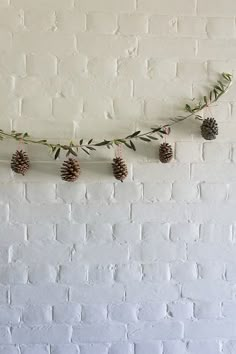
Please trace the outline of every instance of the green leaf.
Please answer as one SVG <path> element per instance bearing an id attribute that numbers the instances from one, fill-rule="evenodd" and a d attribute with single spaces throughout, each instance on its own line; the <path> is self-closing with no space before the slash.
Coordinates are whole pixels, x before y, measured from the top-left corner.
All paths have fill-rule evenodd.
<path id="1" fill-rule="evenodd" d="M 93 140 L 94 139 L 90 139 L 88 143 L 89 146 L 92 142 Z"/>
<path id="2" fill-rule="evenodd" d="M 84 144 L 83 143 L 83 139 L 80 140 L 80 145 Z"/>
<path id="3" fill-rule="evenodd" d="M 206 105 L 208 104 L 207 99 L 207 97 L 205 95 L 203 98 Z"/>
<path id="4" fill-rule="evenodd" d="M 185 110 L 188 112 L 192 112 L 192 110 L 189 104 L 186 104 L 185 106 Z"/>
<path id="5" fill-rule="evenodd" d="M 62 149 L 58 148 L 55 154 L 55 158 L 54 156 L 55 160 L 58 158 L 59 158 L 61 150 Z"/>
<path id="6" fill-rule="evenodd" d="M 149 138 L 152 140 L 158 140 L 158 138 L 150 135 L 148 135 L 148 139 Z"/>
<path id="7" fill-rule="evenodd" d="M 96 151 L 96 149 L 90 146 L 87 146 L 87 149 L 94 151 Z"/>
<path id="8" fill-rule="evenodd" d="M 128 137 L 133 138 L 140 134 L 141 131 L 140 130 L 133 133 L 133 134 Z"/>
<path id="9" fill-rule="evenodd" d="M 126 146 L 130 149 L 132 149 L 132 146 L 130 145 L 126 142 L 124 142 L 125 146 Z"/>
<path id="10" fill-rule="evenodd" d="M 102 146 L 107 145 L 111 142 L 110 141 L 104 140 L 103 142 L 97 143 L 96 142 L 95 146 Z"/>
<path id="11" fill-rule="evenodd" d="M 69 154 L 70 153 L 75 156 L 77 156 L 77 154 L 71 147 L 69 150 Z"/>
<path id="12" fill-rule="evenodd" d="M 139 139 L 146 142 L 150 142 L 151 140 L 147 138 L 143 137 L 140 137 Z"/>
<path id="13" fill-rule="evenodd" d="M 130 140 L 130 144 L 132 149 L 135 151 L 136 151 L 136 148 L 133 142 Z"/>
<path id="14" fill-rule="evenodd" d="M 82 149 L 87 155 L 91 155 L 90 154 L 86 149 L 82 148 Z"/>

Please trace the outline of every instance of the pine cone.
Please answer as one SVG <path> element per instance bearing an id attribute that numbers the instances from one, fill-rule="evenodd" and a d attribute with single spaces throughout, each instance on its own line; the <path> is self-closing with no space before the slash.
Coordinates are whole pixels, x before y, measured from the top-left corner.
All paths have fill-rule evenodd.
<path id="1" fill-rule="evenodd" d="M 167 163 L 171 161 L 173 157 L 173 153 L 172 146 L 169 144 L 165 142 L 161 144 L 159 150 L 159 158 L 162 163 Z"/>
<path id="2" fill-rule="evenodd" d="M 201 134 L 204 139 L 209 140 L 214 140 L 218 134 L 218 125 L 215 119 L 213 118 L 206 118 L 205 120 L 204 118 L 201 128 Z"/>
<path id="3" fill-rule="evenodd" d="M 11 168 L 15 173 L 23 175 L 27 172 L 30 166 L 30 163 L 29 158 L 27 153 L 22 150 L 18 150 L 12 155 L 11 164 Z"/>
<path id="4" fill-rule="evenodd" d="M 79 178 L 80 172 L 80 165 L 78 160 L 73 158 L 69 158 L 68 160 L 64 161 L 62 166 L 61 169 L 61 176 L 62 180 L 69 182 L 73 182 L 77 180 Z"/>
<path id="5" fill-rule="evenodd" d="M 124 180 L 128 175 L 128 168 L 125 161 L 120 157 L 117 157 L 113 159 L 112 167 L 113 169 L 113 174 L 116 179 L 122 182 L 124 181 Z"/>

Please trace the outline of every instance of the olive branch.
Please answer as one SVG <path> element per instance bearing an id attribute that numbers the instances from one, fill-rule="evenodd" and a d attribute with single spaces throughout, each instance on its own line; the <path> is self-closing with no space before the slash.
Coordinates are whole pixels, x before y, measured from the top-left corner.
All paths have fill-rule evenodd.
<path id="1" fill-rule="evenodd" d="M 96 151 L 98 147 L 106 147 L 109 149 L 115 146 L 122 145 L 132 150 L 136 151 L 135 141 L 142 141 L 147 143 L 161 139 L 166 135 L 170 134 L 171 126 L 172 126 L 190 118 L 190 117 L 194 117 L 199 120 L 203 118 L 198 114 L 204 109 L 211 106 L 211 105 L 219 100 L 221 96 L 227 92 L 232 83 L 232 75 L 227 73 L 222 73 L 220 79 L 209 92 L 207 96 L 203 96 L 201 100 L 196 104 L 192 106 L 188 104 L 185 105 L 185 109 L 186 115 L 172 118 L 170 123 L 157 127 L 152 128 L 148 131 L 144 132 L 138 130 L 125 137 L 117 138 L 111 140 L 105 139 L 99 142 L 97 142 L 92 138 L 87 141 L 81 139 L 78 144 L 72 141 L 68 144 L 52 143 L 45 139 L 38 140 L 31 137 L 27 132 L 23 133 L 12 131 L 8 133 L 0 129 L 0 140 L 11 139 L 27 144 L 34 144 L 48 147 L 55 159 L 58 159 L 62 151 L 66 152 L 66 156 L 72 155 L 77 156 L 80 149 L 89 156 L 92 151 Z"/>

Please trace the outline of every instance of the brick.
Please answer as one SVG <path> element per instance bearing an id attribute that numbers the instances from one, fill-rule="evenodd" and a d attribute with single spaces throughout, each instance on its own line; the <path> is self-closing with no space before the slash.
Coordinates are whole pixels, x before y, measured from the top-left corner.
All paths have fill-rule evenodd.
<path id="1" fill-rule="evenodd" d="M 27 277 L 28 273 L 27 272 L 27 268 L 25 265 L 25 264 L 18 263 L 14 264 L 15 263 L 11 264 L 5 265 L 0 266 L 0 283 L 7 285 L 10 284 L 23 284 L 27 282 Z"/>
<path id="2" fill-rule="evenodd" d="M 200 226 L 200 238 L 205 242 L 212 242 L 210 241 L 217 242 L 222 242 L 228 241 L 232 239 L 232 231 L 230 226 L 229 225 L 211 224 L 205 224 Z"/>
<path id="3" fill-rule="evenodd" d="M 109 206 L 102 206 L 98 204 L 92 204 L 88 206 L 84 205 L 83 206 L 77 205 L 72 206 L 72 214 L 73 220 L 82 223 L 98 222 L 99 223 L 108 222 L 115 223 L 123 221 L 127 221 L 129 216 L 129 206 L 124 204 L 113 204 L 112 209 L 109 204 Z"/>
<path id="4" fill-rule="evenodd" d="M 181 241 L 192 242 L 197 241 L 199 238 L 199 226 L 196 224 L 188 223 L 180 224 L 182 223 L 178 224 L 173 224 L 171 225 L 170 234 L 170 239 L 175 242 L 177 241 Z"/>
<path id="5" fill-rule="evenodd" d="M 34 264 L 29 266 L 29 281 L 33 284 L 40 284 L 55 283 L 56 281 L 57 275 L 57 271 L 56 267 L 49 264 Z"/>
<path id="6" fill-rule="evenodd" d="M 72 53 L 71 55 L 65 56 L 67 57 L 61 59 L 58 64 L 58 70 L 59 74 L 63 77 L 74 78 L 74 76 L 81 75 L 85 74 L 87 66 L 87 58 L 84 56 L 77 53 Z"/>
<path id="7" fill-rule="evenodd" d="M 176 320 L 187 319 L 189 319 L 193 317 L 193 304 L 190 302 L 176 302 L 168 305 L 168 309 L 167 312 L 170 317 Z"/>
<path id="8" fill-rule="evenodd" d="M 89 13 L 87 16 L 87 30 L 96 33 L 102 33 L 104 34 L 115 33 L 117 29 L 117 17 L 115 14 L 109 13 Z"/>
<path id="9" fill-rule="evenodd" d="M 31 242 L 27 243 L 13 246 L 12 255 L 12 261 L 24 261 L 28 263 L 37 263 L 48 262 L 52 264 L 56 264 L 60 262 L 68 261 L 69 259 L 71 248 L 56 241 L 48 241 L 46 249 L 45 248 L 45 244 L 42 242 Z"/>
<path id="10" fill-rule="evenodd" d="M 19 243 L 24 241 L 26 236 L 26 228 L 22 225 L 15 225 L 11 224 L 11 225 L 3 223 L 1 224 L 0 233 L 0 241 L 1 247 L 4 246 L 9 246 L 13 243 Z"/>
<path id="11" fill-rule="evenodd" d="M 235 36 L 235 27 L 234 20 L 231 18 L 209 18 L 207 24 L 207 32 L 210 38 L 234 38 Z"/>
<path id="12" fill-rule="evenodd" d="M 204 201 L 209 201 L 213 200 L 222 201 L 226 200 L 227 196 L 227 186 L 223 184 L 219 184 L 215 183 L 214 184 L 206 183 L 202 183 L 200 186 L 201 199 Z M 217 194 L 216 192 L 217 190 Z"/>
<path id="13" fill-rule="evenodd" d="M 52 103 L 50 98 L 46 97 L 39 97 L 35 98 L 31 97 L 32 98 L 24 98 L 22 104 L 22 114 L 27 117 L 32 117 L 35 119 L 42 119 L 51 115 L 52 111 Z"/>
<path id="14" fill-rule="evenodd" d="M 28 237 L 29 241 L 40 241 L 51 240 L 55 239 L 55 231 L 53 225 L 40 225 L 30 224 L 32 225 L 28 225 L 27 232 Z"/>
<path id="15" fill-rule="evenodd" d="M 101 285 L 85 285 L 79 287 L 81 288 L 73 288 L 72 287 L 70 300 L 72 301 L 84 303 L 94 303 L 94 298 L 96 299 L 96 303 L 98 304 L 105 303 L 111 303 L 119 301 L 122 301 L 124 298 L 124 289 L 122 285 L 118 284 L 115 284 L 111 286 Z"/>
<path id="16" fill-rule="evenodd" d="M 146 303 L 142 304 L 141 303 L 138 313 L 138 319 L 142 321 L 158 321 L 162 319 L 166 316 L 166 308 L 165 304 L 159 303 Z"/>
<path id="17" fill-rule="evenodd" d="M 178 282 L 183 282 L 192 280 L 197 278 L 197 266 L 195 263 L 191 262 L 176 262 L 171 265 L 171 274 L 172 278 Z"/>
<path id="18" fill-rule="evenodd" d="M 176 200 L 177 201 L 188 201 L 186 202 L 196 201 L 199 197 L 199 189 L 197 184 L 195 183 L 180 183 L 176 182 L 173 184 L 172 191 L 172 199 Z"/>
<path id="19" fill-rule="evenodd" d="M 89 267 L 88 274 L 88 281 L 92 284 L 110 284 L 113 282 L 114 270 L 114 266 L 112 265 L 93 265 L 93 264 Z"/>
<path id="20" fill-rule="evenodd" d="M 80 354 L 107 354 L 108 352 L 108 346 L 105 344 L 83 344 L 79 346 L 80 348 Z"/>
<path id="21" fill-rule="evenodd" d="M 149 324 L 131 324 L 129 327 L 128 332 L 128 336 L 131 340 L 138 341 L 143 340 L 144 338 L 145 341 L 150 340 L 150 341 L 155 340 L 163 340 L 167 339 L 169 340 L 178 339 L 182 337 L 183 333 L 183 325 L 179 322 L 177 322 L 169 320 L 163 320 L 159 322 L 158 321 L 155 325 Z"/>
<path id="22" fill-rule="evenodd" d="M 134 183 L 130 182 L 129 184 L 129 182 L 122 185 L 120 184 L 116 184 L 115 187 L 115 199 L 120 202 L 132 201 L 136 201 L 140 199 L 142 194 L 142 186 L 139 184 Z"/>
<path id="23" fill-rule="evenodd" d="M 218 0 L 215 3 L 215 5 L 213 9 L 212 8 L 212 4 L 210 3 L 205 4 L 204 0 L 199 0 L 201 1 L 198 1 L 197 11 L 199 15 L 205 15 L 214 17 L 217 16 L 232 16 L 232 14 L 236 9 L 236 5 L 234 1 L 232 0 L 227 0 L 224 4 L 224 5 Z"/>
<path id="24" fill-rule="evenodd" d="M 212 142 L 214 143 L 204 143 L 203 147 L 203 151 L 204 159 L 206 162 L 225 162 L 229 161 L 229 158 L 230 148 L 229 144 L 221 143 L 216 143 Z"/>
<path id="25" fill-rule="evenodd" d="M 3 326 L 1 327 L 0 328 L 0 343 L 3 344 L 7 344 L 11 343 L 11 335 L 10 328 Z"/>
<path id="26" fill-rule="evenodd" d="M 167 38 L 163 39 L 155 38 L 155 40 L 150 37 L 140 39 L 140 55 L 143 57 L 148 57 L 163 58 L 168 57 L 169 59 L 179 56 L 182 58 L 193 58 L 195 55 L 196 45 L 194 39 L 177 39 Z M 179 53 L 179 49 L 181 47 L 185 49 Z"/>
<path id="27" fill-rule="evenodd" d="M 142 302 L 146 301 L 150 302 L 157 301 L 173 301 L 179 298 L 179 291 L 177 287 L 176 286 L 169 283 L 165 283 L 139 282 L 133 282 L 132 284 L 128 284 L 127 287 L 127 301 L 134 302 Z"/>
<path id="28" fill-rule="evenodd" d="M 119 32 L 126 35 L 131 35 L 147 33 L 148 25 L 148 17 L 141 14 L 121 14 L 119 18 Z"/>
<path id="29" fill-rule="evenodd" d="M 39 203 L 43 203 L 46 201 L 51 202 L 56 201 L 56 186 L 52 184 L 35 184 L 29 183 L 27 184 L 26 193 L 27 198 L 30 202 Z"/>
<path id="30" fill-rule="evenodd" d="M 109 315 L 111 319 L 112 320 L 117 322 L 126 323 L 131 323 L 137 321 L 137 317 L 136 315 L 137 309 L 136 305 L 132 304 L 124 303 L 123 304 L 119 304 L 113 305 L 109 308 Z"/>
<path id="31" fill-rule="evenodd" d="M 139 241 L 141 237 L 141 228 L 139 224 L 133 223 L 120 223 L 114 225 L 114 237 L 117 242 L 122 243 L 135 243 Z"/>
<path id="32" fill-rule="evenodd" d="M 104 184 L 98 183 L 94 183 L 92 184 L 88 184 L 87 186 L 87 190 L 86 195 L 87 199 L 93 202 L 94 201 L 100 201 L 98 202 L 105 201 L 109 201 L 112 199 L 114 192 L 114 188 L 113 184 L 107 184 L 109 183 Z"/>
<path id="33" fill-rule="evenodd" d="M 135 344 L 135 353 L 137 354 L 141 354 L 145 352 L 147 350 L 149 354 L 162 354 L 163 352 L 161 342 L 156 341 L 152 342 L 148 342 L 144 341 L 145 342 Z"/>
<path id="34" fill-rule="evenodd" d="M 138 9 L 141 10 L 157 12 L 159 14 L 171 14 L 169 13 L 177 14 L 182 14 L 184 13 L 188 15 L 193 14 L 194 14 L 195 9 L 195 5 L 194 1 L 180 0 L 178 4 L 176 2 L 176 4 L 169 0 L 165 2 L 158 2 L 154 0 L 139 0 L 138 3 Z"/>
<path id="35" fill-rule="evenodd" d="M 185 259 L 185 248 L 183 244 L 178 244 L 167 241 L 154 241 L 145 241 L 131 248 L 131 259 L 138 262 L 145 263 L 149 262 L 150 263 L 158 261 L 173 261 L 177 259 Z"/>
<path id="36" fill-rule="evenodd" d="M 3 354 L 7 353 L 10 354 L 19 354 L 20 352 L 19 353 L 19 348 L 15 347 L 17 346 L 9 345 L 1 345 L 0 348 L 0 353 Z"/>
<path id="37" fill-rule="evenodd" d="M 144 183 L 144 199 L 151 201 L 160 201 L 160 202 L 164 201 L 168 201 L 171 199 L 171 195 L 172 187 L 171 183 Z"/>
<path id="38" fill-rule="evenodd" d="M 21 313 L 21 309 L 16 307 L 11 307 L 7 305 L 1 305 L 0 308 L 0 324 L 3 325 L 15 325 L 19 323 L 20 321 Z"/>
<path id="39" fill-rule="evenodd" d="M 201 148 L 200 144 L 198 144 L 190 142 L 177 142 L 176 145 L 176 159 L 181 162 L 184 163 L 196 161 L 199 161 L 201 157 Z"/>
<path id="40" fill-rule="evenodd" d="M 235 325 L 234 321 L 227 320 L 223 319 L 218 319 L 220 320 L 211 320 L 211 324 L 209 327 L 209 320 L 198 320 L 200 321 L 186 323 L 186 338 L 197 339 L 213 339 L 221 337 L 222 338 L 229 338 L 227 337 L 235 338 Z"/>
<path id="41" fill-rule="evenodd" d="M 109 350 L 108 354 L 133 354 L 133 345 L 129 343 L 123 342 L 123 343 L 118 342 L 118 343 L 111 344 L 113 345 L 109 348 Z"/>
<path id="42" fill-rule="evenodd" d="M 73 35 L 65 33 L 52 32 L 46 31 L 48 32 L 38 32 L 33 34 L 30 32 L 20 32 L 15 34 L 14 39 L 14 46 L 16 50 L 22 50 L 29 54 L 33 52 L 41 54 L 49 53 L 56 56 L 60 57 L 64 57 L 65 53 L 70 54 L 74 51 L 75 47 L 75 39 Z M 1 46 L 5 45 L 3 40 L 1 45 Z M 6 34 L 4 38 L 7 38 Z"/>
<path id="43" fill-rule="evenodd" d="M 53 10 L 40 8 L 36 9 L 28 8 L 30 9 L 25 9 L 24 14 L 24 23 L 27 29 L 31 31 L 47 31 L 53 28 L 54 23 L 54 19 Z"/>
<path id="44" fill-rule="evenodd" d="M 125 339 L 126 329 L 125 325 L 121 324 L 118 324 L 112 323 L 111 324 L 89 325 L 77 327 L 73 327 L 72 341 L 76 343 L 77 342 L 85 341 L 88 342 L 99 342 L 118 341 L 124 339 Z"/>
<path id="45" fill-rule="evenodd" d="M 70 328 L 65 325 L 53 325 L 49 326 L 36 327 L 32 331 L 32 328 L 24 326 L 18 327 L 14 327 L 12 333 L 12 339 L 13 343 L 22 344 L 35 344 L 39 343 L 46 344 L 58 344 L 62 343 L 63 344 L 69 342 L 70 338 Z"/>
<path id="46" fill-rule="evenodd" d="M 69 244 L 73 243 L 77 243 L 81 244 L 84 243 L 86 234 L 86 230 L 85 225 L 81 224 L 71 224 L 67 223 L 69 224 L 58 224 L 57 227 L 57 239 L 59 242 Z"/>
<path id="47" fill-rule="evenodd" d="M 151 222 L 155 221 L 158 222 L 169 222 L 170 220 L 176 222 L 186 222 L 188 218 L 188 212 L 185 205 L 180 206 L 170 202 L 166 202 L 161 205 L 157 203 L 153 204 L 141 203 L 134 204 L 132 212 L 133 218 L 134 221 Z M 200 210 L 197 212 L 200 214 Z"/>
<path id="48" fill-rule="evenodd" d="M 82 353 L 79 350 L 78 346 L 74 344 L 62 344 L 64 345 L 60 345 L 52 346 L 51 349 L 51 354 L 65 354 L 63 353 L 72 354 L 77 354 Z"/>
<path id="49" fill-rule="evenodd" d="M 220 317 L 220 305 L 219 303 L 211 302 L 199 302 L 195 304 L 195 317 L 198 319 L 215 319 Z"/>
<path id="50" fill-rule="evenodd" d="M 78 304 L 68 303 L 64 303 L 66 304 L 58 304 L 53 307 L 53 317 L 54 321 L 58 323 L 75 325 L 79 323 L 81 319 L 81 306 Z"/>
<path id="51" fill-rule="evenodd" d="M 98 56 L 102 58 L 109 56 L 114 57 L 124 57 L 128 56 L 128 54 L 133 52 L 137 47 L 137 43 L 135 38 L 129 37 L 121 37 L 116 35 L 106 34 L 98 34 L 94 35 L 94 34 L 88 32 L 83 34 L 82 33 L 77 36 L 77 45 L 79 52 L 84 55 L 91 56 Z"/>
<path id="52" fill-rule="evenodd" d="M 75 285 L 79 284 L 84 282 L 86 278 L 86 267 L 83 265 L 67 264 L 61 266 L 60 271 L 59 279 L 62 284 Z"/>
<path id="53" fill-rule="evenodd" d="M 86 18 L 85 14 L 81 13 L 81 12 L 74 8 L 71 10 L 61 10 L 57 11 L 56 16 L 56 24 L 57 28 L 63 32 L 73 33 L 86 31 L 85 30 L 86 26 Z"/>
<path id="54" fill-rule="evenodd" d="M 27 56 L 26 66 L 27 68 L 27 72 L 29 75 L 42 76 L 46 78 L 49 77 L 56 75 L 57 71 L 57 61 L 56 57 L 48 54 L 42 55 L 37 55 L 31 54 Z"/>
<path id="55" fill-rule="evenodd" d="M 123 58 L 119 60 L 118 61 L 117 71 L 119 76 L 127 78 L 136 79 L 138 76 L 145 77 L 147 72 L 147 65 L 146 60 L 134 57 L 130 57 L 132 58 Z M 121 97 L 123 98 L 119 100 L 115 100 L 115 104 L 116 102 L 119 107 L 121 102 L 121 105 L 125 100 L 125 98 Z M 133 99 L 132 101 L 130 99 L 130 108 L 132 108 L 131 103 L 132 102 L 134 106 L 135 102 L 141 102 Z M 126 109 L 128 114 L 130 110 L 127 110 L 127 106 Z M 128 101 L 127 98 L 126 101 Z M 119 108 L 122 109 L 122 107 Z"/>
<path id="56" fill-rule="evenodd" d="M 106 305 L 100 304 L 95 305 L 91 304 L 92 305 L 83 305 L 82 308 L 82 321 L 86 323 L 92 323 L 90 324 L 99 323 L 106 321 L 107 317 L 107 310 Z"/>
<path id="57" fill-rule="evenodd" d="M 113 234 L 112 225 L 108 224 L 88 224 L 86 230 L 87 232 L 86 239 L 88 243 L 89 246 L 89 244 L 92 246 L 100 244 L 109 243 L 113 241 Z"/>
<path id="58" fill-rule="evenodd" d="M 143 267 L 143 279 L 146 281 L 156 281 L 160 280 L 165 281 L 170 280 L 170 272 L 168 263 L 162 262 L 157 262 L 159 263 L 149 264 L 144 264 Z"/>
<path id="59" fill-rule="evenodd" d="M 204 354 L 219 354 L 220 352 L 220 346 L 218 341 L 216 340 L 209 340 L 205 341 L 197 340 L 193 340 L 195 341 L 190 341 L 188 344 L 188 350 L 189 350 L 191 354 L 198 354 L 199 352 L 199 351 Z"/>
<path id="60" fill-rule="evenodd" d="M 128 264 L 126 265 L 119 265 L 116 267 L 114 276 L 116 281 L 126 284 L 133 281 L 140 281 L 142 278 L 142 269 L 140 264 Z"/>
<path id="61" fill-rule="evenodd" d="M 23 309 L 23 321 L 25 325 L 32 326 L 41 325 L 49 323 L 52 321 L 52 310 L 50 306 L 46 305 L 41 306 L 35 305 L 29 305 Z"/>
<path id="62" fill-rule="evenodd" d="M 177 31 L 177 18 L 174 16 L 160 16 L 154 15 L 153 17 L 152 15 L 149 21 L 149 33 L 160 36 L 167 36 L 176 35 Z"/>
<path id="63" fill-rule="evenodd" d="M 182 293 L 184 298 L 190 298 L 194 300 L 211 301 L 216 300 L 221 301 L 221 299 L 229 299 L 231 295 L 231 290 L 229 284 L 225 281 L 212 281 L 210 284 L 210 280 L 195 280 L 184 284 L 183 287 Z"/>
<path id="64" fill-rule="evenodd" d="M 25 203 L 18 204 L 20 203 L 14 203 L 14 205 L 11 205 L 10 212 L 10 217 L 12 221 L 16 222 L 39 223 L 55 223 L 64 221 L 68 221 L 69 217 L 69 206 L 67 205 L 59 204 L 55 203 L 45 204 L 43 209 L 41 206 L 42 205 Z M 1 218 L 1 208 L 0 206 L 0 220 Z"/>
<path id="65" fill-rule="evenodd" d="M 86 12 L 88 11 L 109 12 L 116 12 L 114 13 L 121 12 L 129 12 L 135 9 L 135 1 L 133 0 L 121 0 L 118 2 L 115 0 L 104 0 L 97 2 L 99 3 L 94 4 L 93 0 L 82 0 L 80 1 L 76 1 L 77 6 L 82 10 Z"/>
<path id="66" fill-rule="evenodd" d="M 177 178 L 179 182 L 181 179 L 185 180 L 188 178 L 189 174 L 189 168 L 186 164 L 182 165 L 173 164 L 166 166 L 162 164 L 152 163 L 147 163 L 149 164 L 142 163 L 144 164 L 138 164 L 138 165 L 134 167 L 134 179 L 138 181 L 143 180 L 141 181 L 148 182 L 153 182 L 153 176 L 157 176 L 156 179 L 157 182 L 174 182 Z"/>
<path id="67" fill-rule="evenodd" d="M 68 292 L 66 287 L 58 285 L 47 285 L 49 284 L 43 286 L 21 285 L 12 286 L 11 293 L 11 300 L 13 305 L 16 304 L 22 305 L 27 304 L 53 304 L 62 302 L 67 299 Z"/>
<path id="68" fill-rule="evenodd" d="M 193 37 L 200 38 L 206 38 L 207 36 L 206 24 L 206 20 L 205 18 L 197 17 L 180 17 L 178 20 L 178 34 L 181 36 L 195 38 Z"/>

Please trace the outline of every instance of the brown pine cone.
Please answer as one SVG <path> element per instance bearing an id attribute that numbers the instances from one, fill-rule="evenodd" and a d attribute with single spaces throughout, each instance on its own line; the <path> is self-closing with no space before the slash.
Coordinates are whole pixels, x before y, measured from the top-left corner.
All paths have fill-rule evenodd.
<path id="1" fill-rule="evenodd" d="M 218 134 L 218 125 L 215 119 L 213 118 L 206 118 L 205 120 L 204 118 L 201 128 L 201 133 L 202 137 L 206 140 L 214 140 Z"/>
<path id="2" fill-rule="evenodd" d="M 173 150 L 171 145 L 165 142 L 161 144 L 159 150 L 159 158 L 162 163 L 167 163 L 171 161 L 173 157 Z"/>
<path id="3" fill-rule="evenodd" d="M 15 173 L 23 175 L 27 172 L 30 166 L 30 163 L 29 158 L 27 153 L 22 150 L 18 150 L 12 155 L 11 164 L 11 168 Z"/>
<path id="4" fill-rule="evenodd" d="M 112 167 L 113 169 L 113 174 L 116 179 L 122 182 L 124 181 L 124 180 L 128 175 L 128 168 L 126 163 L 121 157 L 117 157 L 113 159 Z"/>
<path id="5" fill-rule="evenodd" d="M 74 182 L 79 178 L 80 172 L 80 165 L 78 160 L 73 158 L 69 158 L 69 159 L 63 162 L 61 169 L 61 176 L 62 180 L 69 182 Z"/>

